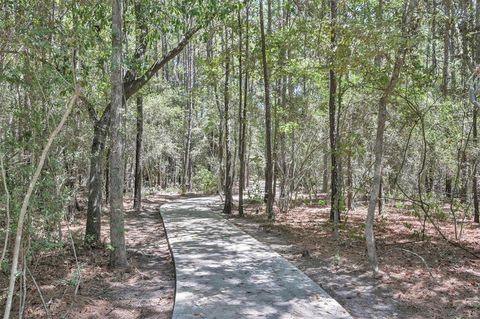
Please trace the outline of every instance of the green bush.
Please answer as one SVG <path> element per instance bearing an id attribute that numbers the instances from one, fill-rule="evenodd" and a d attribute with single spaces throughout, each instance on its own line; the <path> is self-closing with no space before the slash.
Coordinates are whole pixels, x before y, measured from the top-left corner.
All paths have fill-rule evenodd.
<path id="1" fill-rule="evenodd" d="M 206 194 L 211 194 L 216 192 L 218 188 L 216 176 L 209 170 L 203 167 L 195 175 L 193 180 L 196 187 L 202 192 Z"/>

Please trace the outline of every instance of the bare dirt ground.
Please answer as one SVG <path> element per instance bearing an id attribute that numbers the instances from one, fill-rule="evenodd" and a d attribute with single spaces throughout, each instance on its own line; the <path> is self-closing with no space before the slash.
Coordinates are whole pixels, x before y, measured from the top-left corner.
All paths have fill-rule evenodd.
<path id="1" fill-rule="evenodd" d="M 92 248 L 83 246 L 85 219 L 85 212 L 77 213 L 69 227 L 74 241 L 78 260 L 77 265 L 66 227 L 64 230 L 65 245 L 39 254 L 32 260 L 30 268 L 48 306 L 51 318 L 73 318 L 77 319 L 110 318 L 132 319 L 137 318 L 170 318 L 173 309 L 174 287 L 174 268 L 158 207 L 174 197 L 156 195 L 147 197 L 143 202 L 143 209 L 139 215 L 131 210 L 132 205 L 131 201 L 125 201 L 126 215 L 126 239 L 128 258 L 131 267 L 125 271 L 113 271 L 108 267 L 109 257 L 107 246 Z M 27 285 L 26 303 L 24 318 L 48 318 L 34 284 L 28 276 Z M 103 242 L 107 242 L 109 230 L 107 213 L 104 213 L 102 224 L 102 234 Z M 6 287 L 8 278 L 4 273 L 0 273 L 0 287 Z M 18 311 L 18 301 L 14 306 L 14 311 Z M 75 296 L 75 290 L 79 282 L 78 291 Z M 80 267 L 80 281 L 77 279 Z"/>
<path id="2" fill-rule="evenodd" d="M 347 214 L 347 221 L 341 226 L 339 242 L 334 240 L 332 234 L 332 226 L 328 221 L 330 207 L 314 205 L 302 205 L 285 214 L 279 214 L 273 223 L 266 220 L 262 205 L 250 204 L 247 209 L 246 218 L 235 218 L 231 220 L 245 231 L 259 240 L 268 244 L 298 267 L 326 290 L 356 318 L 480 318 L 480 260 L 467 252 L 451 245 L 441 239 L 432 226 L 427 225 L 425 240 L 421 240 L 422 221 L 404 209 L 385 207 L 384 213 L 376 221 L 376 233 L 379 262 L 384 275 L 378 279 L 373 279 L 369 270 L 363 233 L 366 210 L 363 206 Z M 468 222 L 464 227 L 460 243 L 478 255 L 480 251 L 480 227 Z M 441 229 L 452 240 L 454 231 L 451 222 L 439 222 Z"/>

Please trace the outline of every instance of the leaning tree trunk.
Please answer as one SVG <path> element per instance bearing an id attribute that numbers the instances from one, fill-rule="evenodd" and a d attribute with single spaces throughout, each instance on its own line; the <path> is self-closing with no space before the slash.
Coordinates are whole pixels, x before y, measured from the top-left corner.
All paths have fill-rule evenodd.
<path id="1" fill-rule="evenodd" d="M 5 306 L 4 315 L 4 319 L 9 319 L 10 315 L 13 298 L 15 290 L 15 284 L 18 273 L 18 265 L 23 236 L 23 228 L 28 209 L 30 203 L 30 199 L 32 195 L 37 182 L 39 178 L 46 160 L 49 151 L 54 140 L 61 130 L 68 118 L 74 106 L 79 94 L 78 88 L 76 88 L 75 93 L 72 97 L 58 125 L 50 135 L 43 149 L 34 173 L 30 182 L 19 213 L 17 224 L 17 228 L 10 271 L 9 284 Z"/>
<path id="2" fill-rule="evenodd" d="M 374 272 L 378 273 L 378 263 L 375 244 L 374 229 L 373 231 L 375 209 L 380 189 L 382 164 L 383 158 L 383 144 L 386 116 L 387 97 L 383 96 L 379 102 L 377 121 L 377 129 L 374 153 L 375 157 L 373 185 L 371 190 L 366 222 L 365 231 L 367 247 L 367 252 L 370 264 Z"/>
<path id="3" fill-rule="evenodd" d="M 374 151 L 375 159 L 374 166 L 373 183 L 371 189 L 366 221 L 365 226 L 365 232 L 367 251 L 369 262 L 374 274 L 378 273 L 378 263 L 376 251 L 374 231 L 374 216 L 380 190 L 382 175 L 383 156 L 385 123 L 387 115 L 386 110 L 387 104 L 389 99 L 396 87 L 405 58 L 407 51 L 406 47 L 402 46 L 396 51 L 395 60 L 390 80 L 381 97 L 378 104 L 377 127 Z M 404 39 L 408 37 L 408 31 L 414 32 L 415 25 L 409 23 L 408 14 L 412 13 L 417 4 L 416 0 L 404 2 L 404 12 L 402 18 L 402 36 Z"/>
<path id="4" fill-rule="evenodd" d="M 111 135 L 110 177 L 110 237 L 113 248 L 111 252 L 110 263 L 112 267 L 125 267 L 128 265 L 126 253 L 124 223 L 123 197 L 124 185 L 124 124 L 124 112 L 125 108 L 122 69 L 122 64 L 123 46 L 122 42 L 123 32 L 123 0 L 114 0 L 112 3 L 112 69 L 111 73 L 112 91 L 112 100 Z"/>
<path id="5" fill-rule="evenodd" d="M 406 53 L 406 49 L 400 49 L 397 55 L 393 71 L 388 85 L 383 95 L 380 99 L 378 104 L 377 127 L 376 137 L 374 151 L 375 158 L 374 167 L 373 182 L 371 190 L 365 227 L 365 233 L 368 258 L 372 269 L 376 274 L 378 271 L 378 263 L 376 251 L 374 231 L 374 216 L 380 190 L 382 175 L 383 154 L 384 142 L 384 136 L 386 117 L 386 109 L 389 98 L 396 86 Z"/>

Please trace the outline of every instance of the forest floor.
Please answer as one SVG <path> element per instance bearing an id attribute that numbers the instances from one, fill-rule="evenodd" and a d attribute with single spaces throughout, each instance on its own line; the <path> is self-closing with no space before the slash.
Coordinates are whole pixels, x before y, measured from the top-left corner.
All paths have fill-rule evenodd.
<path id="1" fill-rule="evenodd" d="M 339 242 L 332 238 L 332 225 L 328 221 L 330 207 L 318 205 L 324 200 L 316 200 L 314 205 L 304 203 L 285 214 L 278 214 L 275 222 L 267 221 L 261 204 L 248 204 L 245 218 L 229 218 L 232 222 L 257 239 L 263 242 L 290 261 L 321 286 L 355 318 L 480 318 L 480 259 L 459 248 L 453 246 L 442 239 L 432 226 L 427 223 L 425 239 L 421 238 L 422 222 L 409 209 L 385 206 L 383 214 L 376 219 L 376 234 L 379 259 L 383 277 L 372 279 L 366 256 L 363 229 L 366 211 L 365 207 L 359 207 L 342 217 Z M 48 252 L 35 253 L 30 269 L 54 318 L 170 318 L 173 308 L 174 282 L 174 268 L 159 211 L 160 206 L 177 198 L 172 195 L 158 194 L 146 198 L 140 215 L 131 210 L 131 201 L 125 202 L 126 211 L 127 249 L 130 265 L 128 271 L 112 272 L 108 265 L 108 247 L 87 248 L 82 245 L 85 224 L 84 211 L 76 214 L 69 225 L 75 245 L 81 277 L 78 282 L 78 270 L 66 225 L 63 229 L 64 244 L 60 246 L 53 245 Z M 27 277 L 27 304 L 24 318 L 46 318 L 42 303 L 31 278 Z M 480 255 L 480 226 L 466 221 L 459 244 Z M 437 222 L 443 233 L 453 240 L 454 230 L 452 221 Z M 102 241 L 106 243 L 108 236 L 108 214 L 104 214 L 102 225 Z M 4 272 L 0 272 L 0 287 L 6 287 L 8 278 Z M 75 289 L 79 281 L 79 288 L 75 297 Z M 13 309 L 18 312 L 18 303 Z M 39 243 L 31 243 L 32 248 Z M 0 289 L 2 297 L 5 291 Z"/>
<path id="2" fill-rule="evenodd" d="M 108 267 L 109 257 L 108 247 L 104 244 L 95 248 L 86 247 L 82 244 L 85 226 L 85 211 L 77 213 L 69 225 L 76 250 L 78 265 L 75 259 L 67 226 L 63 228 L 64 245 L 56 247 L 54 245 L 50 251 L 36 254 L 30 270 L 42 292 L 45 302 L 49 308 L 51 318 L 73 318 L 77 319 L 112 318 L 132 319 L 137 318 L 171 318 L 175 283 L 174 276 L 174 268 L 158 207 L 174 198 L 173 196 L 157 195 L 147 197 L 143 202 L 143 208 L 139 215 L 131 210 L 132 204 L 130 200 L 125 201 L 126 215 L 126 239 L 129 268 L 122 271 L 113 271 Z M 24 318 L 48 318 L 33 282 L 27 276 L 27 294 Z M 102 242 L 106 243 L 109 233 L 108 214 L 104 213 L 102 221 Z M 8 279 L 4 272 L 0 272 L 0 287 L 6 287 Z M 77 295 L 75 295 L 76 284 L 79 283 Z M 18 312 L 18 303 L 13 310 Z M 80 281 L 78 275 L 80 267 Z"/>
<path id="3" fill-rule="evenodd" d="M 480 260 L 461 249 L 453 246 L 442 239 L 432 226 L 427 224 L 425 235 L 425 240 L 421 240 L 422 221 L 417 218 L 405 208 L 385 207 L 383 214 L 376 221 L 376 233 L 379 261 L 383 276 L 377 279 L 373 278 L 369 270 L 363 234 L 366 208 L 361 206 L 342 218 L 347 221 L 341 225 L 339 242 L 335 241 L 332 235 L 332 224 L 328 222 L 329 214 L 329 207 L 325 206 L 303 204 L 287 213 L 277 215 L 275 222 L 267 221 L 261 204 L 248 204 L 246 211 L 246 218 L 231 218 L 232 222 L 254 237 L 267 244 L 294 264 L 320 285 L 346 309 L 355 318 L 480 318 Z M 480 255 L 480 227 L 469 222 L 464 224 L 462 237 L 459 244 Z M 449 238 L 453 238 L 454 230 L 451 222 L 438 222 L 442 230 Z"/>

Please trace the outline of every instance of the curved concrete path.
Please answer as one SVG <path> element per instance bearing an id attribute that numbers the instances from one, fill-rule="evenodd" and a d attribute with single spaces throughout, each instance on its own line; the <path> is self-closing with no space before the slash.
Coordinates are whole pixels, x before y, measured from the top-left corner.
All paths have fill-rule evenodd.
<path id="1" fill-rule="evenodd" d="M 161 211 L 175 262 L 176 272 L 176 296 L 173 319 L 207 318 L 215 319 L 266 318 L 272 319 L 306 318 L 352 318 L 343 308 L 312 280 L 278 254 L 222 218 L 220 213 L 211 211 L 218 208 L 218 198 L 204 198 L 183 199 L 163 205 Z"/>

